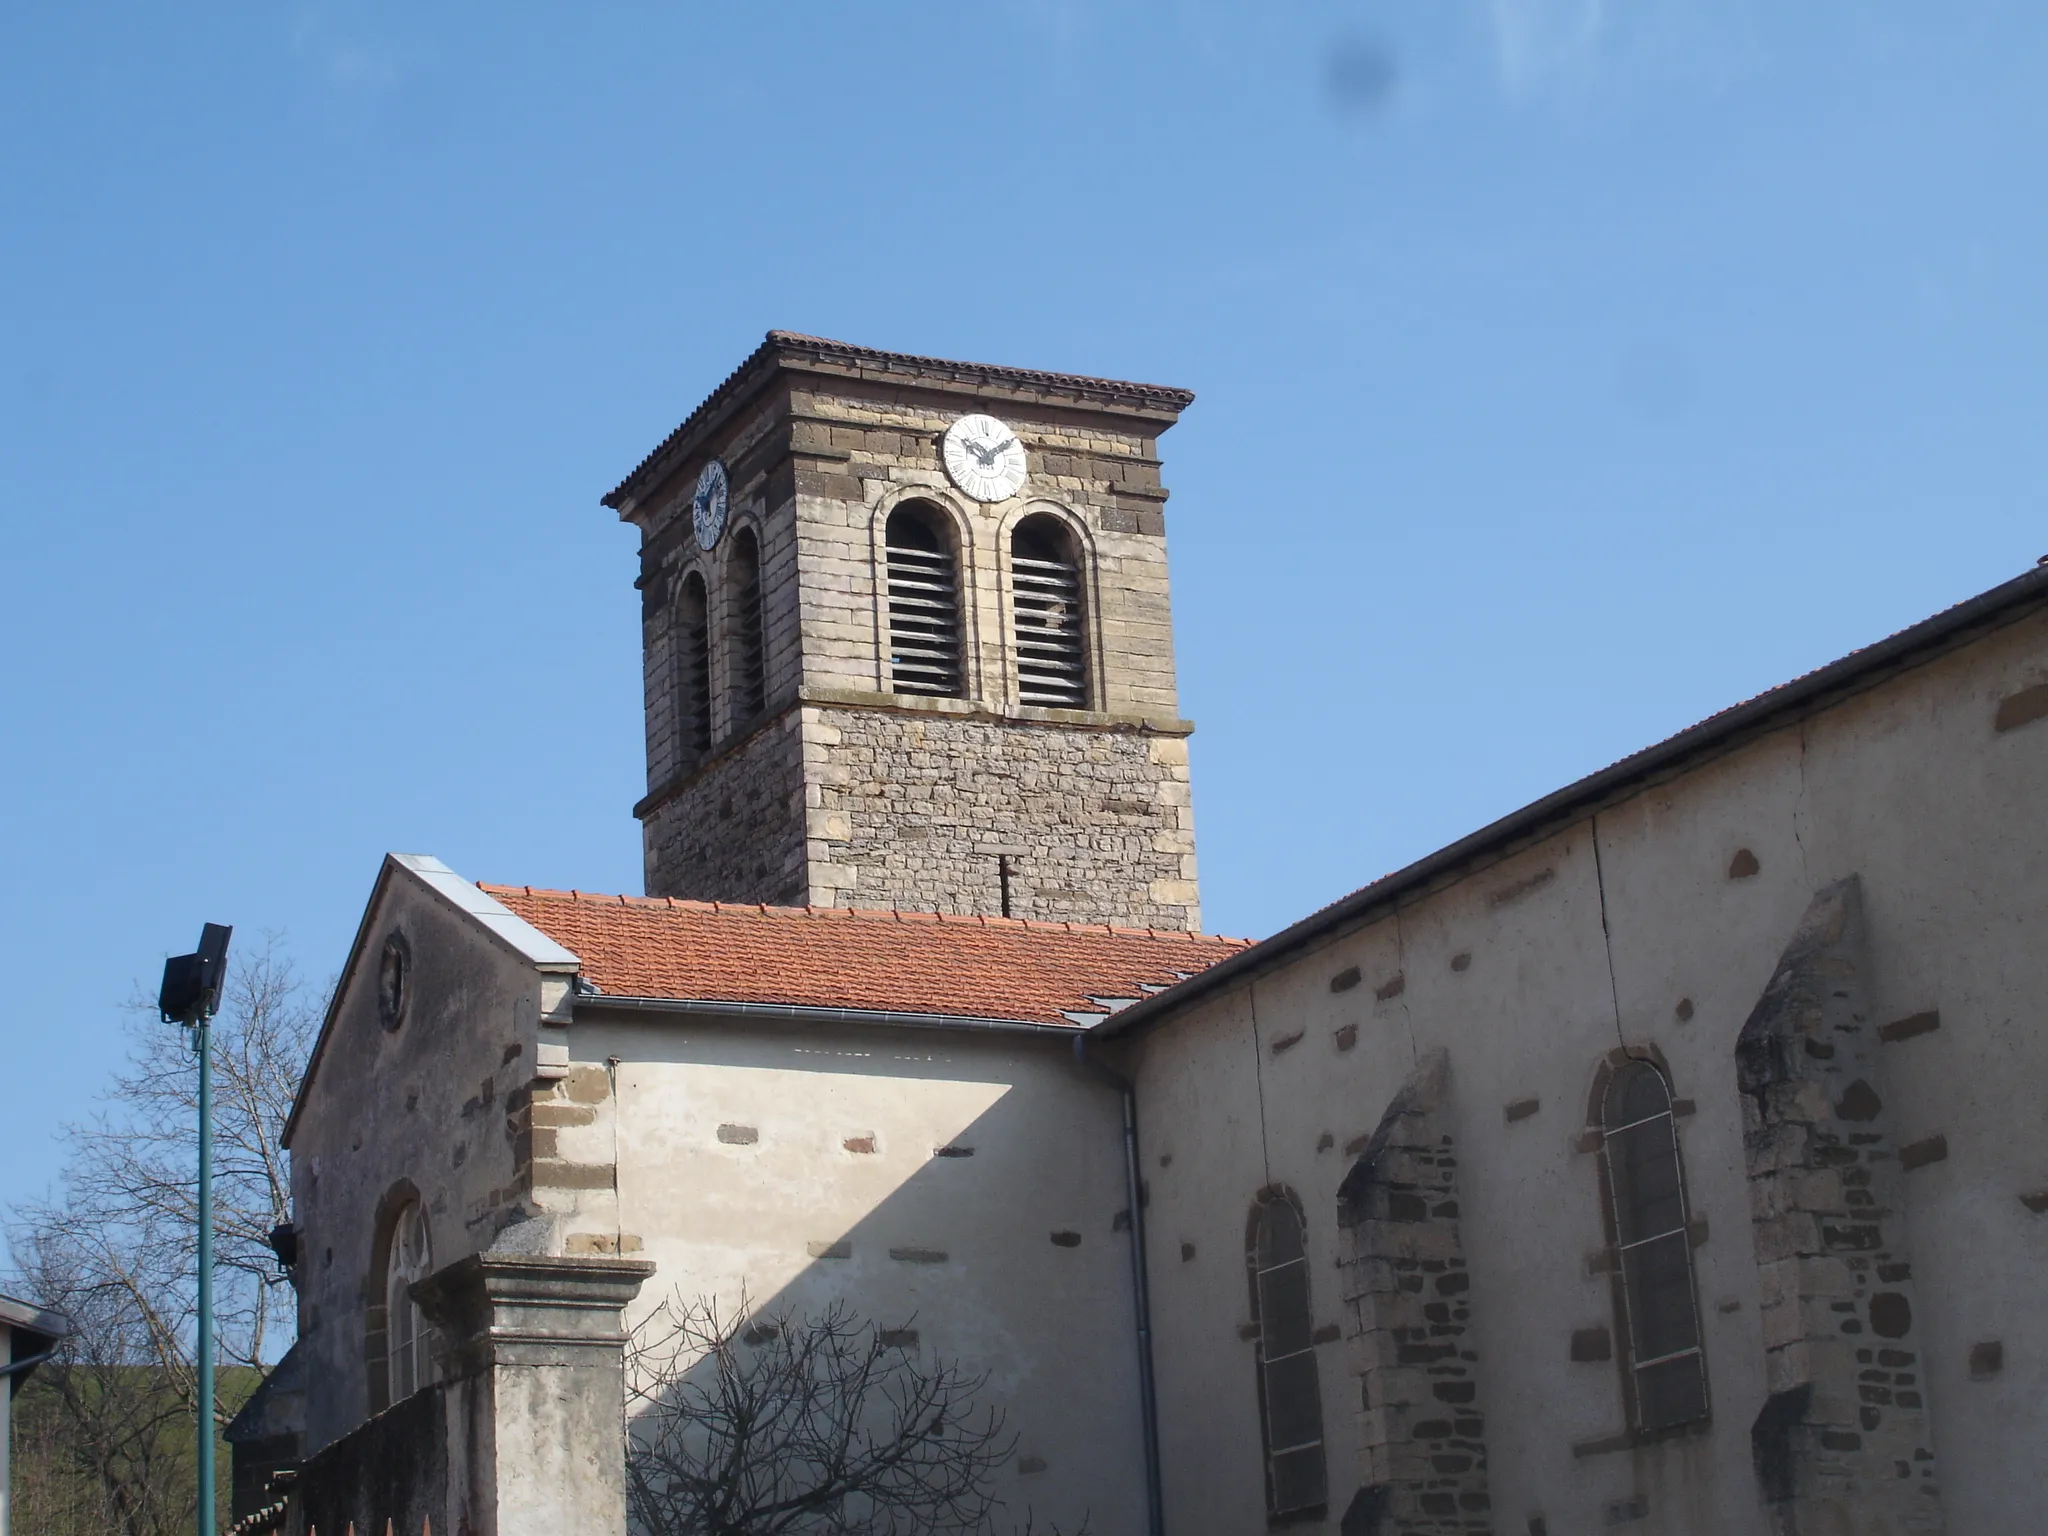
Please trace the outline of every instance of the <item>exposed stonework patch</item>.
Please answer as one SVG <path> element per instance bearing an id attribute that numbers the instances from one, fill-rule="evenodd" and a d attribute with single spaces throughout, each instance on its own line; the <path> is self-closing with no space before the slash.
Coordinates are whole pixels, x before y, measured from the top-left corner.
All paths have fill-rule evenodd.
<path id="1" fill-rule="evenodd" d="M 1554 881 L 1556 877 L 1555 869 L 1546 867 L 1532 875 L 1496 890 L 1489 897 L 1489 905 L 1496 907 L 1503 906 L 1535 892 Z"/>
<path id="2" fill-rule="evenodd" d="M 1744 1114 L 1746 1163 L 1761 1291 L 1768 1400 L 1751 1427 L 1753 1466 L 1779 1536 L 1820 1536 L 1846 1530 L 1883 1530 L 1929 1536 L 1944 1529 L 1927 1416 L 1918 1381 L 1910 1260 L 1898 1199 L 1899 1173 L 1879 1087 L 1877 1036 L 1861 1002 L 1863 930 L 1858 882 L 1852 877 L 1816 894 L 1739 1038 L 1735 1061 Z M 1914 1495 L 1902 1499 L 1899 1468 L 1907 1468 Z M 1876 1360 L 1872 1339 L 1889 1341 Z"/>
<path id="3" fill-rule="evenodd" d="M 1050 1240 L 1054 1246 L 1065 1248 L 1074 1248 L 1079 1246 L 1082 1240 L 1079 1232 L 1067 1229 L 1053 1231 L 1050 1235 Z"/>
<path id="4" fill-rule="evenodd" d="M 1759 873 L 1761 868 L 1760 862 L 1754 852 L 1747 848 L 1740 848 L 1732 857 L 1727 873 L 1729 879 L 1748 879 Z"/>
<path id="5" fill-rule="evenodd" d="M 1940 1016 L 1938 1011 L 1930 1010 L 1913 1015 L 1882 1026 L 1879 1032 L 1880 1039 L 1887 1043 L 1897 1042 L 1935 1031 L 1940 1027 Z"/>
<path id="6" fill-rule="evenodd" d="M 1339 1190 L 1340 1223 L 1349 1235 L 1344 1301 L 1353 1308 L 1352 1362 L 1360 1380 L 1360 1487 L 1343 1519 L 1343 1531 L 1431 1536 L 1492 1531 L 1484 1420 L 1478 1398 L 1475 1361 L 1469 1346 L 1470 1294 L 1459 1224 L 1457 1163 L 1445 1105 L 1449 1076 L 1448 1055 L 1439 1049 L 1428 1056 L 1396 1095 Z"/>
<path id="7" fill-rule="evenodd" d="M 1382 1002 L 1390 1000 L 1401 995 L 1405 990 L 1405 974 L 1397 972 L 1395 975 L 1375 989 L 1375 999 Z"/>
<path id="8" fill-rule="evenodd" d="M 843 1150 L 850 1154 L 859 1155 L 876 1155 L 878 1151 L 877 1136 L 870 1132 L 847 1137 L 842 1142 Z"/>
<path id="9" fill-rule="evenodd" d="M 1994 718 L 1994 730 L 2003 733 L 2048 717 L 2048 684 L 2039 684 L 2012 694 L 1999 702 Z"/>
<path id="10" fill-rule="evenodd" d="M 1358 1025 L 1348 1024 L 1334 1031 L 1333 1038 L 1337 1051 L 1347 1052 L 1355 1048 L 1358 1036 Z"/>
<path id="11" fill-rule="evenodd" d="M 1971 1378 L 1978 1380 L 1987 1379 L 2002 1372 L 2004 1362 L 2002 1341 L 1984 1341 L 1973 1345 L 1969 1353 L 1968 1367 Z"/>
<path id="12" fill-rule="evenodd" d="M 1273 1041 L 1270 1048 L 1272 1054 L 1277 1055 L 1281 1054 L 1300 1043 L 1305 1034 L 1305 1030 L 1296 1030 L 1286 1035 L 1278 1038 Z"/>
<path id="13" fill-rule="evenodd" d="M 1899 1152 L 1899 1164 L 1902 1170 L 1909 1172 L 1947 1159 L 1948 1147 L 1944 1135 L 1936 1135 L 1904 1145 Z"/>
<path id="14" fill-rule="evenodd" d="M 810 1258 L 820 1260 L 844 1260 L 852 1258 L 852 1246 L 850 1241 L 842 1239 L 834 1241 L 814 1241 L 806 1243 L 806 1252 Z"/>
<path id="15" fill-rule="evenodd" d="M 1450 967 L 1453 972 L 1461 973 L 1469 969 L 1472 962 L 1472 954 L 1467 951 L 1454 955 L 1450 962 Z"/>
<path id="16" fill-rule="evenodd" d="M 1505 1121 L 1511 1124 L 1533 1116 L 1540 1110 L 1540 1099 L 1532 1096 L 1509 1101 L 1504 1107 L 1503 1113 Z"/>
<path id="17" fill-rule="evenodd" d="M 721 1143 L 731 1145 L 755 1145 L 759 1140 L 759 1133 L 757 1127 L 727 1123 L 717 1127 L 716 1138 Z"/>
<path id="18" fill-rule="evenodd" d="M 947 1262 L 949 1256 L 945 1251 L 921 1247 L 892 1247 L 889 1251 L 890 1259 L 900 1262 L 919 1264 L 941 1264 Z"/>
<path id="19" fill-rule="evenodd" d="M 1678 1021 L 1682 1023 L 1690 1022 L 1695 1012 L 1695 1006 L 1689 997 L 1684 997 L 1679 1000 L 1674 1009 L 1674 1014 Z"/>
<path id="20" fill-rule="evenodd" d="M 1360 968 L 1355 965 L 1341 971 L 1331 978 L 1329 988 L 1332 993 L 1340 993 L 1354 988 L 1360 984 L 1362 978 Z"/>

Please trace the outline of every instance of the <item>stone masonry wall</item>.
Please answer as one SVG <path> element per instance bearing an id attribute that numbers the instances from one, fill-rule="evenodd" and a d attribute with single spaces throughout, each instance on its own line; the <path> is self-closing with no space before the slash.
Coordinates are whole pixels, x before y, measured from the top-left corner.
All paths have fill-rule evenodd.
<path id="1" fill-rule="evenodd" d="M 788 709 L 662 797 L 642 814 L 647 894 L 679 898 L 792 905 L 813 901 L 820 877 L 806 865 L 804 711 Z"/>
<path id="2" fill-rule="evenodd" d="M 1360 1485 L 1340 1523 L 1343 1536 L 1463 1536 L 1492 1530 L 1484 1422 L 1477 1390 L 1475 1357 L 1467 1341 L 1472 1299 L 1460 1231 L 1456 1148 L 1443 1111 L 1449 1058 L 1440 1050 L 1429 1054 L 1396 1096 L 1339 1191 L 1340 1220 L 1351 1236 L 1345 1291 L 1353 1313 L 1352 1353 L 1360 1384 Z"/>
<path id="3" fill-rule="evenodd" d="M 1854 876 L 1818 892 L 1737 1042 L 1737 1069 L 1743 1100 L 1745 1155 L 1762 1295 L 1769 1395 L 1750 1436 L 1757 1477 L 1780 1536 L 1831 1536 L 1837 1532 L 1896 1532 L 1933 1536 L 1944 1528 L 1923 1383 L 1911 1263 L 1900 1203 L 1901 1153 L 1893 1144 L 1877 1072 L 1878 1026 L 1863 1009 L 1861 888 Z"/>
<path id="4" fill-rule="evenodd" d="M 1083 549 L 1091 636 L 1092 709 L 1101 712 L 1171 718 L 1177 711 L 1162 488 L 1154 422 L 1119 423 L 1097 415 L 1001 401 L 974 403 L 907 390 L 844 392 L 817 389 L 792 396 L 790 429 L 803 610 L 804 676 L 808 688 L 886 691 L 881 532 L 889 510 L 911 496 L 928 500 L 952 515 L 960 555 L 968 699 L 1003 711 L 1016 706 L 1007 552 L 1010 530 L 1027 514 L 1049 510 L 1073 528 Z M 973 503 L 953 488 L 942 467 L 939 442 L 951 421 L 971 409 L 988 409 L 1010 425 L 1027 449 L 1027 479 L 1017 498 L 991 506 Z"/>
<path id="5" fill-rule="evenodd" d="M 647 893 L 699 899 L 999 913 L 1002 860 L 1009 860 L 1011 915 L 1186 929 L 1200 927 L 1186 757 L 1175 679 L 1158 435 L 1172 425 L 1178 405 L 993 379 L 962 389 L 959 364 L 880 374 L 830 358 L 772 378 L 638 492 L 627 513 L 640 529 L 648 797 L 641 802 Z M 952 532 L 961 590 L 962 697 L 939 700 L 895 695 L 888 671 L 885 528 L 893 509 L 913 498 L 933 507 Z M 1049 514 L 1067 527 L 1082 567 L 1088 695 L 1084 710 L 1026 707 L 1020 700 L 1008 548 L 1020 519 Z M 974 410 L 998 414 L 1027 448 L 1027 481 L 1014 498 L 988 506 L 962 496 L 943 471 L 940 444 L 949 423 Z M 735 713 L 728 562 L 743 528 L 761 539 L 767 723 Z M 678 592 L 694 571 L 707 585 L 711 683 L 710 746 L 695 756 L 678 737 Z M 711 552 L 698 549 L 689 520 L 697 473 L 715 455 L 730 471 L 730 528 Z"/>
<path id="6" fill-rule="evenodd" d="M 803 711 L 805 771 L 814 803 L 809 812 L 810 900 L 815 904 L 1000 915 L 1000 859 L 1010 864 L 1011 916 L 1198 931 L 1200 925 L 1185 739 L 1136 731 L 1064 729 L 924 713 L 808 708 Z"/>

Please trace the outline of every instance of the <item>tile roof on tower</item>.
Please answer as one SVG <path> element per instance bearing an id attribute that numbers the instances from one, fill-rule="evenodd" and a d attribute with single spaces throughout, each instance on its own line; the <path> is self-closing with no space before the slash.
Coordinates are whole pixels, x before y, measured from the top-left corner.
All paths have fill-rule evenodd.
<path id="1" fill-rule="evenodd" d="M 855 909 L 789 908 L 596 894 L 480 883 L 480 889 L 579 957 L 581 978 L 608 996 L 865 1010 L 1013 1020 L 1059 1026 L 1086 1023 L 1206 969 L 1251 941 L 1215 936 L 1075 923 Z"/>

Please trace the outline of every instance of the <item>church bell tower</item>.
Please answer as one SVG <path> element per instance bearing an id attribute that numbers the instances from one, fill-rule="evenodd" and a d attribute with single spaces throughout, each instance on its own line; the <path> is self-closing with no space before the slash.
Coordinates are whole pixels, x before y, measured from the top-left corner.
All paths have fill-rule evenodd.
<path id="1" fill-rule="evenodd" d="M 1011 916 L 1193 931 L 1200 927 L 1186 740 L 1193 726 L 1178 715 L 1157 439 L 1194 398 L 1186 390 L 889 353 L 773 331 L 760 347 L 603 501 L 640 530 L 648 794 L 639 803 L 648 894 L 711 900 Z"/>

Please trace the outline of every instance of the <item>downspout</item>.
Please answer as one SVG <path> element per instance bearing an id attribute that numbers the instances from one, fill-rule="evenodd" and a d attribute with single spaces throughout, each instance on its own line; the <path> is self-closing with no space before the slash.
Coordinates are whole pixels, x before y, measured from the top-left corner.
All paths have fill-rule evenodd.
<path id="1" fill-rule="evenodd" d="M 1118 1091 L 1122 1106 L 1126 1193 L 1130 1215 L 1131 1279 L 1138 1348 L 1142 1443 L 1147 1501 L 1146 1536 L 1164 1536 L 1157 1397 L 1154 1374 L 1142 1186 L 1137 1135 L 1135 1084 L 1088 1054 L 1088 1033 L 1074 1035 L 1074 1055 L 1078 1064 Z"/>

